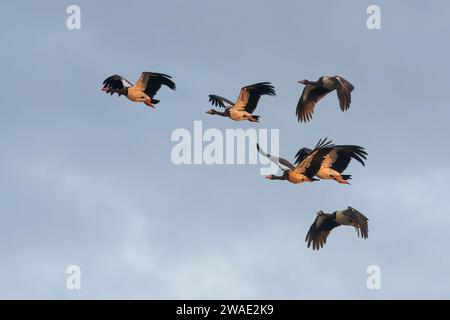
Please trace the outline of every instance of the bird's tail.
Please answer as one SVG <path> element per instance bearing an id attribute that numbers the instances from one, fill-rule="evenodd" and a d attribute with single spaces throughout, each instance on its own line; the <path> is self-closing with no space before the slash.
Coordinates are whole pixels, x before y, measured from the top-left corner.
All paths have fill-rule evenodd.
<path id="1" fill-rule="evenodd" d="M 352 175 L 341 175 L 342 179 L 345 180 L 351 180 L 352 178 L 351 179 Z"/>
<path id="2" fill-rule="evenodd" d="M 260 116 L 256 115 L 252 115 L 252 117 L 250 121 L 253 122 L 259 122 L 259 120 Z"/>
<path id="3" fill-rule="evenodd" d="M 152 104 L 154 104 L 154 105 L 159 103 L 160 101 L 161 100 L 153 99 L 152 100 Z"/>

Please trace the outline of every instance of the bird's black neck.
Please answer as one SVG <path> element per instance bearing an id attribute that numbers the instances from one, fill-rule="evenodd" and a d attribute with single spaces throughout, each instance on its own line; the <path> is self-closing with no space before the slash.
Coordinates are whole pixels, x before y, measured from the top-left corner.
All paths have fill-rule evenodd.
<path id="1" fill-rule="evenodd" d="M 123 95 L 128 96 L 128 88 L 126 87 L 127 88 L 119 89 L 109 88 L 105 91 L 108 93 L 117 93 L 120 95 L 118 96 Z"/>
<path id="2" fill-rule="evenodd" d="M 225 117 L 229 117 L 230 113 L 228 109 L 227 109 L 223 112 L 222 112 L 212 109 L 212 114 L 221 116 Z"/>
<path id="3" fill-rule="evenodd" d="M 288 178 L 288 172 L 289 171 L 285 170 L 282 175 L 278 176 L 277 175 L 273 175 L 271 176 L 271 180 L 287 180 Z"/>
<path id="4" fill-rule="evenodd" d="M 336 220 L 336 214 L 337 212 L 336 211 L 332 213 L 324 213 L 325 216 L 334 220 Z"/>
<path id="5" fill-rule="evenodd" d="M 322 86 L 323 84 L 322 78 L 321 78 L 317 81 L 307 81 L 308 86 L 309 85 L 316 86 Z"/>

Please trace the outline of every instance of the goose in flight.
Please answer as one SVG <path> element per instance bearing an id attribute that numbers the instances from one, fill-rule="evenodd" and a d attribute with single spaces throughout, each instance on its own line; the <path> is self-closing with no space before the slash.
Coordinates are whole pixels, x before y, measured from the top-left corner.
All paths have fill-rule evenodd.
<path id="1" fill-rule="evenodd" d="M 273 174 L 266 176 L 267 179 L 272 180 L 286 180 L 295 184 L 306 182 L 313 182 L 319 180 L 314 178 L 321 166 L 322 161 L 329 151 L 329 147 L 332 142 L 321 138 L 313 150 L 309 150 L 309 154 L 305 154 L 302 160 L 297 162 L 295 166 L 287 160 L 265 153 L 257 143 L 257 149 L 259 153 L 268 158 L 273 162 L 278 165 L 283 172 L 280 176 L 273 175 Z"/>
<path id="2" fill-rule="evenodd" d="M 237 101 L 234 103 L 227 99 L 217 95 L 209 95 L 209 100 L 213 106 L 218 106 L 225 109 L 223 112 L 212 109 L 208 110 L 206 113 L 213 115 L 217 115 L 231 118 L 232 120 L 239 121 L 247 120 L 253 122 L 259 122 L 260 116 L 254 115 L 252 114 L 256 108 L 260 98 L 263 95 L 275 96 L 276 94 L 273 86 L 268 82 L 262 82 L 247 86 L 242 87 Z"/>
<path id="3" fill-rule="evenodd" d="M 324 147 L 324 151 L 326 154 L 321 160 L 320 168 L 315 175 L 319 178 L 327 180 L 331 179 L 343 184 L 351 184 L 347 181 L 351 179 L 351 175 L 343 175 L 342 173 L 348 166 L 352 158 L 356 160 L 365 166 L 364 160 L 366 160 L 367 153 L 362 146 L 350 145 L 335 145 L 330 143 Z M 313 151 L 307 148 L 302 148 L 296 155 L 295 165 L 301 163 L 304 159 L 310 155 Z"/>
<path id="4" fill-rule="evenodd" d="M 365 239 L 368 238 L 368 218 L 366 217 L 360 212 L 349 206 L 346 210 L 340 211 L 336 211 L 332 213 L 324 213 L 323 211 L 319 211 L 315 220 L 308 231 L 305 241 L 308 248 L 312 245 L 312 250 L 318 250 L 323 247 L 332 229 L 341 225 L 350 226 L 355 227 L 358 235 Z"/>
<path id="5" fill-rule="evenodd" d="M 355 87 L 352 84 L 340 76 L 336 75 L 337 76 L 322 76 L 317 81 L 301 80 L 297 82 L 305 85 L 305 86 L 297 105 L 296 114 L 299 122 L 306 122 L 311 121 L 314 110 L 315 104 L 330 92 L 336 90 L 341 110 L 345 111 L 349 109 L 351 101 L 351 93 Z"/>
<path id="6" fill-rule="evenodd" d="M 160 101 L 153 98 L 156 94 L 163 84 L 164 85 L 175 91 L 176 86 L 169 75 L 151 72 L 143 72 L 140 77 L 134 85 L 123 77 L 119 75 L 113 75 L 104 80 L 102 90 L 109 94 L 117 93 L 119 96 L 124 95 L 130 100 L 134 102 L 143 102 L 148 106 L 154 108 L 155 103 L 156 105 Z"/>

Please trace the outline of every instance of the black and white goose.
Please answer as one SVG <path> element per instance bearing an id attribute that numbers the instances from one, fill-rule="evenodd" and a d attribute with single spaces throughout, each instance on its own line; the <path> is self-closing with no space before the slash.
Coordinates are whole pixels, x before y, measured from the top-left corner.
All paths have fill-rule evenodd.
<path id="1" fill-rule="evenodd" d="M 308 248 L 312 245 L 312 250 L 318 250 L 323 247 L 331 230 L 341 225 L 350 226 L 355 227 L 358 235 L 365 239 L 368 238 L 368 218 L 366 217 L 360 212 L 349 206 L 346 210 L 340 211 L 336 211 L 330 214 L 319 211 L 315 220 L 308 231 L 305 241 Z"/>
<path id="2" fill-rule="evenodd" d="M 297 82 L 305 85 L 305 86 L 297 105 L 296 114 L 299 122 L 306 122 L 311 121 L 314 110 L 315 104 L 330 92 L 336 90 L 341 110 L 345 111 L 349 109 L 351 101 L 351 93 L 355 87 L 352 84 L 340 76 L 336 75 L 337 76 L 322 76 L 317 81 L 301 80 Z"/>
<path id="3" fill-rule="evenodd" d="M 334 180 L 342 184 L 351 184 L 347 181 L 351 179 L 351 175 L 344 175 L 342 174 L 353 158 L 365 166 L 364 160 L 366 160 L 367 153 L 364 148 L 356 145 L 333 145 L 330 140 L 328 144 L 322 148 L 325 155 L 321 158 L 320 169 L 315 173 L 318 178 L 327 180 L 330 179 Z M 307 157 L 314 151 L 307 148 L 302 148 L 296 155 L 295 164 L 303 163 L 301 162 Z"/>
<path id="4" fill-rule="evenodd" d="M 260 116 L 252 114 L 256 108 L 261 96 L 264 95 L 275 96 L 276 94 L 273 86 L 268 82 L 262 82 L 240 88 L 241 89 L 240 94 L 235 103 L 227 99 L 217 95 L 209 95 L 209 100 L 213 106 L 218 106 L 226 109 L 223 112 L 212 109 L 209 110 L 205 113 L 231 118 L 232 120 L 239 121 L 247 120 L 253 122 L 259 122 Z"/>
<path id="5" fill-rule="evenodd" d="M 119 75 L 113 75 L 104 80 L 102 90 L 112 95 L 114 93 L 118 93 L 119 96 L 124 95 L 130 100 L 134 102 L 143 102 L 148 106 L 154 108 L 155 103 L 156 105 L 160 101 L 153 98 L 156 94 L 163 84 L 173 90 L 177 89 L 175 83 L 171 80 L 171 76 L 165 74 L 150 72 L 143 72 L 140 77 L 134 85 L 123 77 Z"/>
<path id="6" fill-rule="evenodd" d="M 303 159 L 300 161 L 296 161 L 296 165 L 294 165 L 287 160 L 265 153 L 257 143 L 257 149 L 259 153 L 268 158 L 277 165 L 283 171 L 282 175 L 278 176 L 273 174 L 266 176 L 267 179 L 272 180 L 286 180 L 295 184 L 306 182 L 313 182 L 319 180 L 314 178 L 320 168 L 322 161 L 329 151 L 328 146 L 332 143 L 325 138 L 320 140 L 319 141 L 313 150 L 309 150 L 307 154 L 305 152 Z M 300 154 L 301 150 L 296 154 Z"/>

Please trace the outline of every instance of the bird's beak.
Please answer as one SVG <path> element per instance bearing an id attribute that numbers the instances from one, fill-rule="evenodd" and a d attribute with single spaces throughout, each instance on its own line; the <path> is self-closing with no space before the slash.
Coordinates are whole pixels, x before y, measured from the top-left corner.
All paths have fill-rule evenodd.
<path id="1" fill-rule="evenodd" d="M 305 80 L 300 80 L 296 82 L 298 82 L 298 83 L 306 85 Z"/>
<path id="2" fill-rule="evenodd" d="M 272 175 L 267 175 L 269 176 L 265 176 L 265 178 L 271 180 L 272 179 Z"/>
<path id="3" fill-rule="evenodd" d="M 153 104 L 152 105 L 152 100 L 150 99 L 146 99 L 144 102 L 146 105 L 150 107 L 155 108 Z"/>

